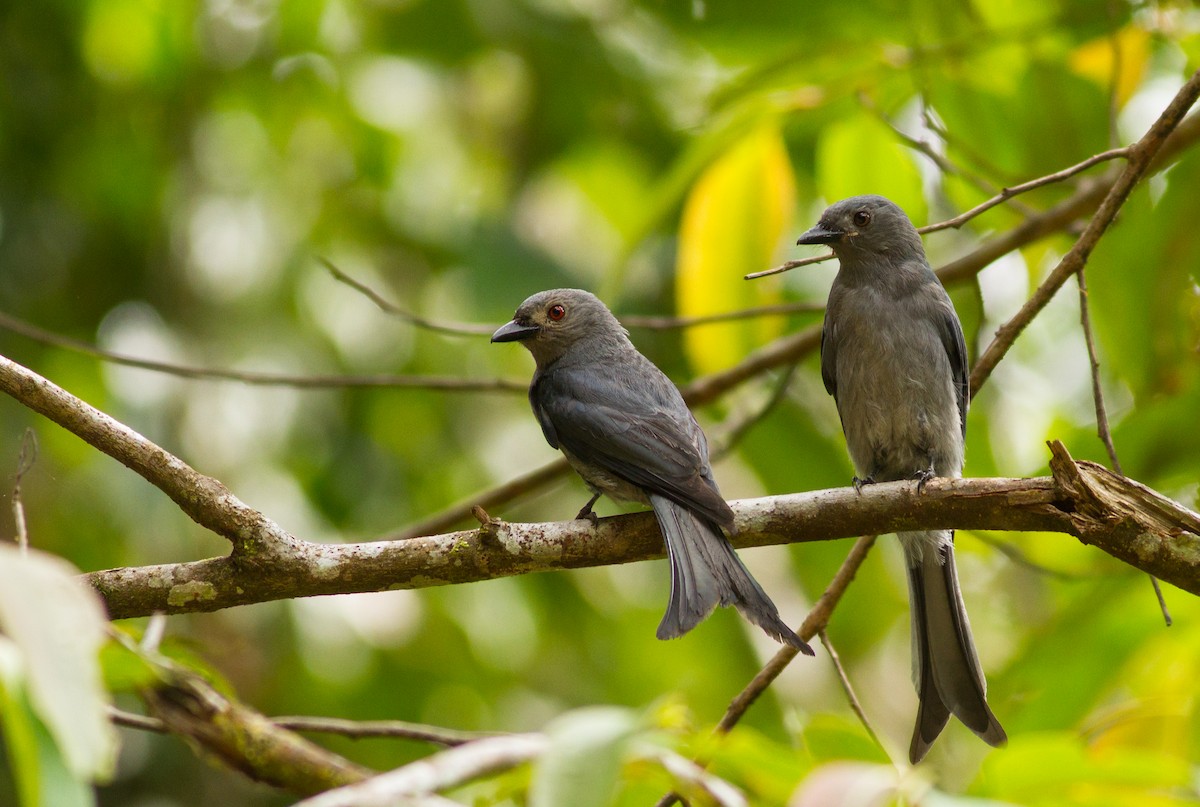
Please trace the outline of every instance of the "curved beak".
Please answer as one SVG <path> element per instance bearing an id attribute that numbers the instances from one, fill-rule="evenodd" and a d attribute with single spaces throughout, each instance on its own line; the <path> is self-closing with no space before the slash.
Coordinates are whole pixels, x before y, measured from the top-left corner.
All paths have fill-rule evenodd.
<path id="1" fill-rule="evenodd" d="M 848 233 L 835 229 L 830 229 L 818 224 L 801 235 L 796 244 L 803 245 L 830 244 L 840 242 Z"/>
<path id="2" fill-rule="evenodd" d="M 501 342 L 520 341 L 531 337 L 539 331 L 539 327 L 535 325 L 523 325 L 514 320 L 505 324 L 495 331 L 490 340 L 492 343 Z"/>

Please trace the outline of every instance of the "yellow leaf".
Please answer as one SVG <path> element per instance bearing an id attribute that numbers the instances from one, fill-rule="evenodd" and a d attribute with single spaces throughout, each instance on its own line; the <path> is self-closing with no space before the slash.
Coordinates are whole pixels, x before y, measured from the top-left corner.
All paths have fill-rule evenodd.
<path id="1" fill-rule="evenodd" d="M 727 312 L 778 301 L 778 285 L 744 280 L 744 274 L 771 267 L 794 206 L 795 189 L 792 170 L 778 126 L 773 121 L 756 128 L 716 159 L 700 176 L 686 199 L 680 231 L 676 283 L 676 309 L 681 316 L 696 316 Z M 733 365 L 753 349 L 779 334 L 783 324 L 777 318 L 692 327 L 685 332 L 684 347 L 689 361 L 696 373 L 710 373 Z"/>
<path id="2" fill-rule="evenodd" d="M 1133 25 L 1127 25 L 1113 36 L 1107 36 L 1092 40 L 1076 48 L 1069 58 L 1070 66 L 1076 73 L 1105 87 L 1110 85 L 1113 78 L 1114 60 L 1119 58 L 1116 91 L 1118 106 L 1123 105 L 1134 93 L 1144 77 L 1149 57 L 1150 34 L 1145 30 Z"/>

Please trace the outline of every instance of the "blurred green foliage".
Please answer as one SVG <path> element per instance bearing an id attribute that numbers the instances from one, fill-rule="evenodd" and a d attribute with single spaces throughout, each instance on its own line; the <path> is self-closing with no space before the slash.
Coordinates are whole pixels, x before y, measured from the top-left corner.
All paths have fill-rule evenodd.
<path id="1" fill-rule="evenodd" d="M 388 316 L 328 275 L 315 258 L 322 255 L 398 304 L 433 318 L 500 324 L 529 292 L 561 285 L 596 289 L 622 314 L 694 313 L 715 300 L 733 308 L 763 298 L 822 302 L 833 270 L 828 264 L 742 287 L 726 278 L 804 254 L 789 245 L 827 203 L 850 193 L 886 192 L 923 225 L 986 199 L 967 173 L 1002 186 L 1065 167 L 1109 147 L 1111 95 L 1118 142 L 1137 139 L 1200 60 L 1200 14 L 1192 3 L 1050 0 L 821 3 L 685 0 L 212 0 L 206 3 L 145 0 L 0 3 L 0 311 L 111 350 L 190 365 L 293 372 L 527 378 L 532 364 L 523 350 L 424 332 Z M 662 564 L 537 575 L 452 588 L 267 604 L 170 620 L 170 638 L 219 673 L 240 697 L 265 712 L 418 720 L 463 729 L 538 730 L 565 710 L 599 703 L 633 708 L 684 753 L 702 750 L 755 804 L 778 805 L 871 784 L 886 803 L 1174 806 L 1198 798 L 1200 605 L 1168 587 L 1176 625 L 1165 631 L 1146 577 L 1061 535 L 961 535 L 959 565 L 995 708 L 1013 743 L 992 751 L 954 723 L 921 769 L 897 775 L 852 716 L 826 658 L 799 659 L 726 742 L 710 744 L 709 727 L 775 648 L 726 611 L 675 643 L 653 639 L 668 585 Z M 401 389 L 296 390 L 188 380 L 117 367 L 1 332 L 0 350 L 169 448 L 304 539 L 339 541 L 379 537 L 553 458 L 519 393 L 463 394 Z M 1125 472 L 1195 508 L 1200 477 L 1200 234 L 1193 222 L 1200 158 L 1193 148 L 1172 171 L 1139 187 L 1087 270 L 1105 389 Z M 137 476 L 11 401 L 1 402 L 0 465 L 15 471 L 23 428 L 35 428 L 42 452 L 22 484 L 32 543 L 88 569 L 204 558 L 227 550 Z M 1076 456 L 1101 460 L 1075 290 L 1067 287 L 1018 342 L 971 409 L 967 473 L 978 476 L 1045 473 L 1044 439 L 1062 438 Z M 848 592 L 828 631 L 892 757 L 901 758 L 914 714 L 905 592 L 895 547 L 884 538 Z M 810 358 L 781 403 L 715 469 L 728 498 L 845 485 L 851 474 L 835 412 Z M 179 740 L 125 730 L 118 775 L 97 791 L 100 805 L 274 805 L 290 799 L 196 758 Z M 982 347 L 1071 243 L 1064 233 L 988 267 L 973 288 L 952 289 L 973 345 Z M 848 543 L 746 551 L 748 564 L 794 623 L 827 584 Z M 702 334 L 634 330 L 634 341 L 680 383 L 697 375 Z M 509 520 L 564 519 L 587 495 L 574 478 L 493 513 Z M 936 266 L 1021 218 L 1001 207 L 926 244 Z M 328 747 L 381 770 L 429 753 L 418 743 L 328 739 Z M 616 790 L 618 804 L 651 804 L 672 782 L 656 766 L 627 761 Z M 767 396 L 775 379 L 763 378 L 698 413 L 709 432 Z M 471 786 L 475 804 L 522 804 L 528 771 Z M 876 110 L 966 170 L 949 176 L 901 143 Z M 714 239 L 687 277 L 714 292 L 676 286 L 676 264 L 698 238 Z M 735 330 L 742 353 L 782 330 L 778 321 Z M 685 225 L 685 210 L 700 204 L 727 235 Z M 1041 210 L 1073 191 L 1070 182 L 1022 198 Z M 759 178 L 713 178 L 731 154 Z M 0 805 L 15 804 L 11 773 L 0 767 Z M 1027 564 L 994 550 L 997 539 L 1020 551 Z M 761 212 L 745 215 L 757 181 Z M 787 331 L 819 321 L 796 314 Z M 712 253 L 733 242 L 727 266 Z"/>

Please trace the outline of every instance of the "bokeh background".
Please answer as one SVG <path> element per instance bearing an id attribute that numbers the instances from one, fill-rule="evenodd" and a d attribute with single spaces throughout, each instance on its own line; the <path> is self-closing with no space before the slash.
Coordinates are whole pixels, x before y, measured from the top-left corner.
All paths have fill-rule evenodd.
<path id="1" fill-rule="evenodd" d="M 599 292 L 619 315 L 697 315 L 781 302 L 822 304 L 835 268 L 828 263 L 749 283 L 741 276 L 811 252 L 791 245 L 827 203 L 857 192 L 885 193 L 923 225 L 963 211 L 989 196 L 975 179 L 1001 188 L 1138 139 L 1200 60 L 1200 11 L 1193 3 L 1047 0 L 822 3 L 592 0 L 209 0 L 0 2 L 0 313 L 106 350 L 184 365 L 293 374 L 412 375 L 527 381 L 533 363 L 521 348 L 430 332 L 388 314 L 324 269 L 321 257 L 399 306 L 433 319 L 499 325 L 530 292 L 567 285 Z M 762 805 L 784 804 L 807 785 L 881 780 L 923 804 L 1176 805 L 1198 797 L 1200 610 L 1193 596 L 1165 587 L 1176 625 L 1166 629 L 1147 577 L 1064 535 L 959 533 L 960 570 L 995 709 L 1013 741 L 993 752 L 954 722 L 921 770 L 897 773 L 853 717 L 826 656 L 797 660 L 717 755 L 716 769 Z M 660 562 L 431 589 L 271 603 L 169 620 L 168 640 L 264 713 L 416 720 L 460 729 L 529 730 L 578 705 L 634 707 L 687 745 L 702 737 L 775 646 L 726 611 L 675 643 L 654 640 L 669 581 Z M 400 388 L 303 389 L 192 379 L 116 366 L 0 329 L 0 350 L 165 446 L 304 539 L 347 542 L 382 537 L 553 459 L 520 392 L 456 392 Z M 1195 509 L 1200 471 L 1200 231 L 1194 226 L 1200 158 L 1194 147 L 1170 171 L 1139 186 L 1087 271 L 1109 415 L 1125 473 Z M 21 485 L 33 544 L 87 570 L 205 558 L 228 550 L 136 475 L 8 399 L 0 402 L 0 474 L 15 474 L 23 430 L 33 427 L 41 452 Z M 1047 438 L 1062 438 L 1075 456 L 1108 462 L 1098 438 L 1077 292 L 1069 283 L 1001 364 L 969 413 L 968 476 L 1044 475 Z M 828 632 L 892 758 L 902 761 L 917 703 L 909 679 L 908 612 L 899 552 L 883 538 L 835 614 Z M 853 472 L 813 355 L 801 364 L 785 395 L 715 466 L 729 499 L 846 485 Z M 97 792 L 103 806 L 280 805 L 292 800 L 198 758 L 177 739 L 123 730 L 118 775 Z M 686 329 L 630 328 L 634 341 L 678 383 L 730 366 L 755 347 L 821 319 L 813 312 Z M 975 353 L 1072 243 L 1063 232 L 1007 256 L 951 291 Z M 791 621 L 798 623 L 848 551 L 848 541 L 748 550 L 742 556 Z M 1104 166 L 925 240 L 935 267 L 1065 197 Z M 697 412 L 714 443 L 771 397 L 786 368 L 778 368 Z M 575 478 L 536 490 L 492 513 L 508 520 L 562 520 L 576 513 L 587 492 Z M 329 747 L 382 770 L 429 753 L 420 743 L 328 740 Z M 639 768 L 624 775 L 620 804 L 653 804 L 667 780 Z M 474 791 L 479 804 L 520 804 L 520 776 Z M 906 144 L 888 122 L 962 169 L 950 174 Z M 0 765 L 0 804 L 14 803 L 8 772 Z"/>

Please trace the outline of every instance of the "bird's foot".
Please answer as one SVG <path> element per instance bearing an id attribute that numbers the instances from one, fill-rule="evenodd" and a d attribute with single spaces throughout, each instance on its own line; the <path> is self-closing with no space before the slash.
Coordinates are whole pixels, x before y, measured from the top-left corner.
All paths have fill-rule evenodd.
<path id="1" fill-rule="evenodd" d="M 575 520 L 588 520 L 594 529 L 598 524 L 598 516 L 593 512 L 592 507 L 601 494 L 594 494 L 588 501 L 575 517 Z"/>
<path id="2" fill-rule="evenodd" d="M 475 504 L 471 510 L 473 516 L 480 524 L 481 530 L 485 535 L 495 536 L 502 521 L 489 515 L 482 506 Z"/>
<path id="3" fill-rule="evenodd" d="M 917 472 L 913 478 L 917 480 L 917 490 L 918 494 L 923 494 L 926 483 L 937 476 L 935 472 L 931 467 Z"/>
<path id="4" fill-rule="evenodd" d="M 852 479 L 852 483 L 857 493 L 861 493 L 864 486 L 875 484 L 875 480 L 872 475 L 864 478 L 860 478 L 855 475 Z"/>

